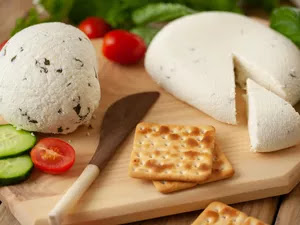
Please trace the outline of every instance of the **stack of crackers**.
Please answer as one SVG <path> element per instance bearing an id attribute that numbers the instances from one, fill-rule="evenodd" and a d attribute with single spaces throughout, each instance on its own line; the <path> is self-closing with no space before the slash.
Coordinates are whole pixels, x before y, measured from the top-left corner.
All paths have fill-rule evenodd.
<path id="1" fill-rule="evenodd" d="M 227 205 L 220 202 L 213 202 L 208 206 L 192 224 L 193 225 L 247 225 L 268 225 L 263 222 L 253 217 L 249 217 L 244 213 L 237 210 Z"/>
<path id="2" fill-rule="evenodd" d="M 134 178 L 152 180 L 157 190 L 163 193 L 168 193 L 193 187 L 197 185 L 215 181 L 231 177 L 234 173 L 233 167 L 224 154 L 215 143 L 215 128 L 211 126 L 191 126 L 169 125 L 162 125 L 151 123 L 139 123 L 136 128 L 134 143 L 129 169 L 129 175 Z"/>

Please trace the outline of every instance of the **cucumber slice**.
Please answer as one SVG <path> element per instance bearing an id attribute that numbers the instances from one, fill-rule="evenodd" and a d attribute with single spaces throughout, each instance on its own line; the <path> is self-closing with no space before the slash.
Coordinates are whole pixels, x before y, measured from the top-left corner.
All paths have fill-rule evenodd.
<path id="1" fill-rule="evenodd" d="M 31 133 L 23 130 L 18 130 L 14 127 L 11 125 L 0 125 L 0 159 L 13 156 L 19 155 L 32 148 L 36 142 L 36 137 L 31 135 Z"/>
<path id="2" fill-rule="evenodd" d="M 26 179 L 27 179 L 30 174 L 33 167 L 33 164 L 29 155 L 25 154 L 17 157 L 2 159 L 0 161 L 0 186 L 7 185 L 15 184 L 25 180 Z"/>

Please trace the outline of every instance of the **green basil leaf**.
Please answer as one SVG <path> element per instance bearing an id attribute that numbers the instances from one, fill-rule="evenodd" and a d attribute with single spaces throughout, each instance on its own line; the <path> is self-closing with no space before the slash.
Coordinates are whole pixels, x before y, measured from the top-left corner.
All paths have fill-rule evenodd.
<path id="1" fill-rule="evenodd" d="M 148 26 L 142 26 L 138 27 L 134 27 L 129 31 L 138 35 L 143 38 L 143 39 L 147 45 L 149 45 L 151 41 L 158 32 L 161 29 Z"/>
<path id="2" fill-rule="evenodd" d="M 208 10 L 224 11 L 237 12 L 241 12 L 241 10 L 239 7 L 238 0 L 184 0 L 186 1 L 186 5 L 194 9 L 203 11 Z"/>
<path id="3" fill-rule="evenodd" d="M 185 6 L 186 5 L 167 3 L 156 3 L 154 4 L 149 4 L 136 10 L 132 13 L 132 19 L 135 24 L 140 25 L 147 24 L 153 22 L 159 22 L 168 21 L 190 14 L 195 13 L 196 11 Z"/>
<path id="4" fill-rule="evenodd" d="M 270 26 L 275 30 L 281 33 L 287 37 L 291 40 L 299 47 L 300 47 L 300 10 L 299 8 L 289 7 L 281 7 L 277 9 L 276 9 L 272 12 L 271 17 Z"/>
<path id="5" fill-rule="evenodd" d="M 246 7 L 250 7 L 263 8 L 265 11 L 270 12 L 275 8 L 279 6 L 280 0 L 241 0 L 241 4 L 245 6 Z"/>
<path id="6" fill-rule="evenodd" d="M 74 0 L 40 0 L 39 4 L 41 4 L 49 14 L 51 18 L 51 20 L 56 21 L 62 21 L 66 19 L 72 7 Z"/>
<path id="7" fill-rule="evenodd" d="M 41 22 L 41 20 L 38 13 L 35 8 L 31 8 L 26 16 L 22 18 L 18 18 L 16 21 L 16 24 L 14 28 L 11 32 L 11 36 L 25 28 L 35 24 L 37 24 Z"/>

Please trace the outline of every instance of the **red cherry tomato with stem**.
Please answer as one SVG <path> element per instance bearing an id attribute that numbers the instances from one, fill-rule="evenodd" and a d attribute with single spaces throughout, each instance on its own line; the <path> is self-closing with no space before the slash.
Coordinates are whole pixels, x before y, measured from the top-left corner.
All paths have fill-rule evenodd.
<path id="1" fill-rule="evenodd" d="M 142 59 L 146 51 L 146 45 L 142 38 L 132 33 L 128 32 L 124 30 L 113 30 L 105 35 L 104 37 L 102 49 L 103 55 L 110 60 L 122 64 L 132 64 L 137 62 Z"/>
<path id="2" fill-rule="evenodd" d="M 79 24 L 79 29 L 85 33 L 90 39 L 99 38 L 103 37 L 111 28 L 109 24 L 103 19 L 98 17 L 88 17 Z"/>
<path id="3" fill-rule="evenodd" d="M 30 152 L 31 158 L 36 168 L 37 168 L 44 172 L 52 174 L 59 174 L 64 172 L 71 168 L 74 163 L 75 159 L 75 152 L 71 145 L 59 139 L 55 138 L 44 138 L 39 141 Z"/>
<path id="4" fill-rule="evenodd" d="M 0 52 L 1 50 L 7 42 L 9 40 L 6 40 L 0 44 Z"/>

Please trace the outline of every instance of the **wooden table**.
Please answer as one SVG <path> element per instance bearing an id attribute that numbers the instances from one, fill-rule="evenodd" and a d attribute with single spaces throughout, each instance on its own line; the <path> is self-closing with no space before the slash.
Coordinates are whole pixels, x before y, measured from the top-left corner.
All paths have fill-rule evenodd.
<path id="1" fill-rule="evenodd" d="M 300 183 L 290 194 L 282 196 L 247 202 L 233 205 L 233 207 L 237 208 L 247 214 L 258 218 L 269 224 L 282 225 L 300 225 Z M 10 30 L 14 27 L 15 19 L 23 15 L 31 6 L 32 0 L 0 0 L 0 19 L 1 23 L 0 30 L 0 43 L 9 37 Z M 202 211 L 196 211 L 165 217 L 134 223 L 130 225 L 190 225 L 200 213 Z M 0 204 L 0 225 L 18 225 L 20 224 L 3 204 Z"/>

